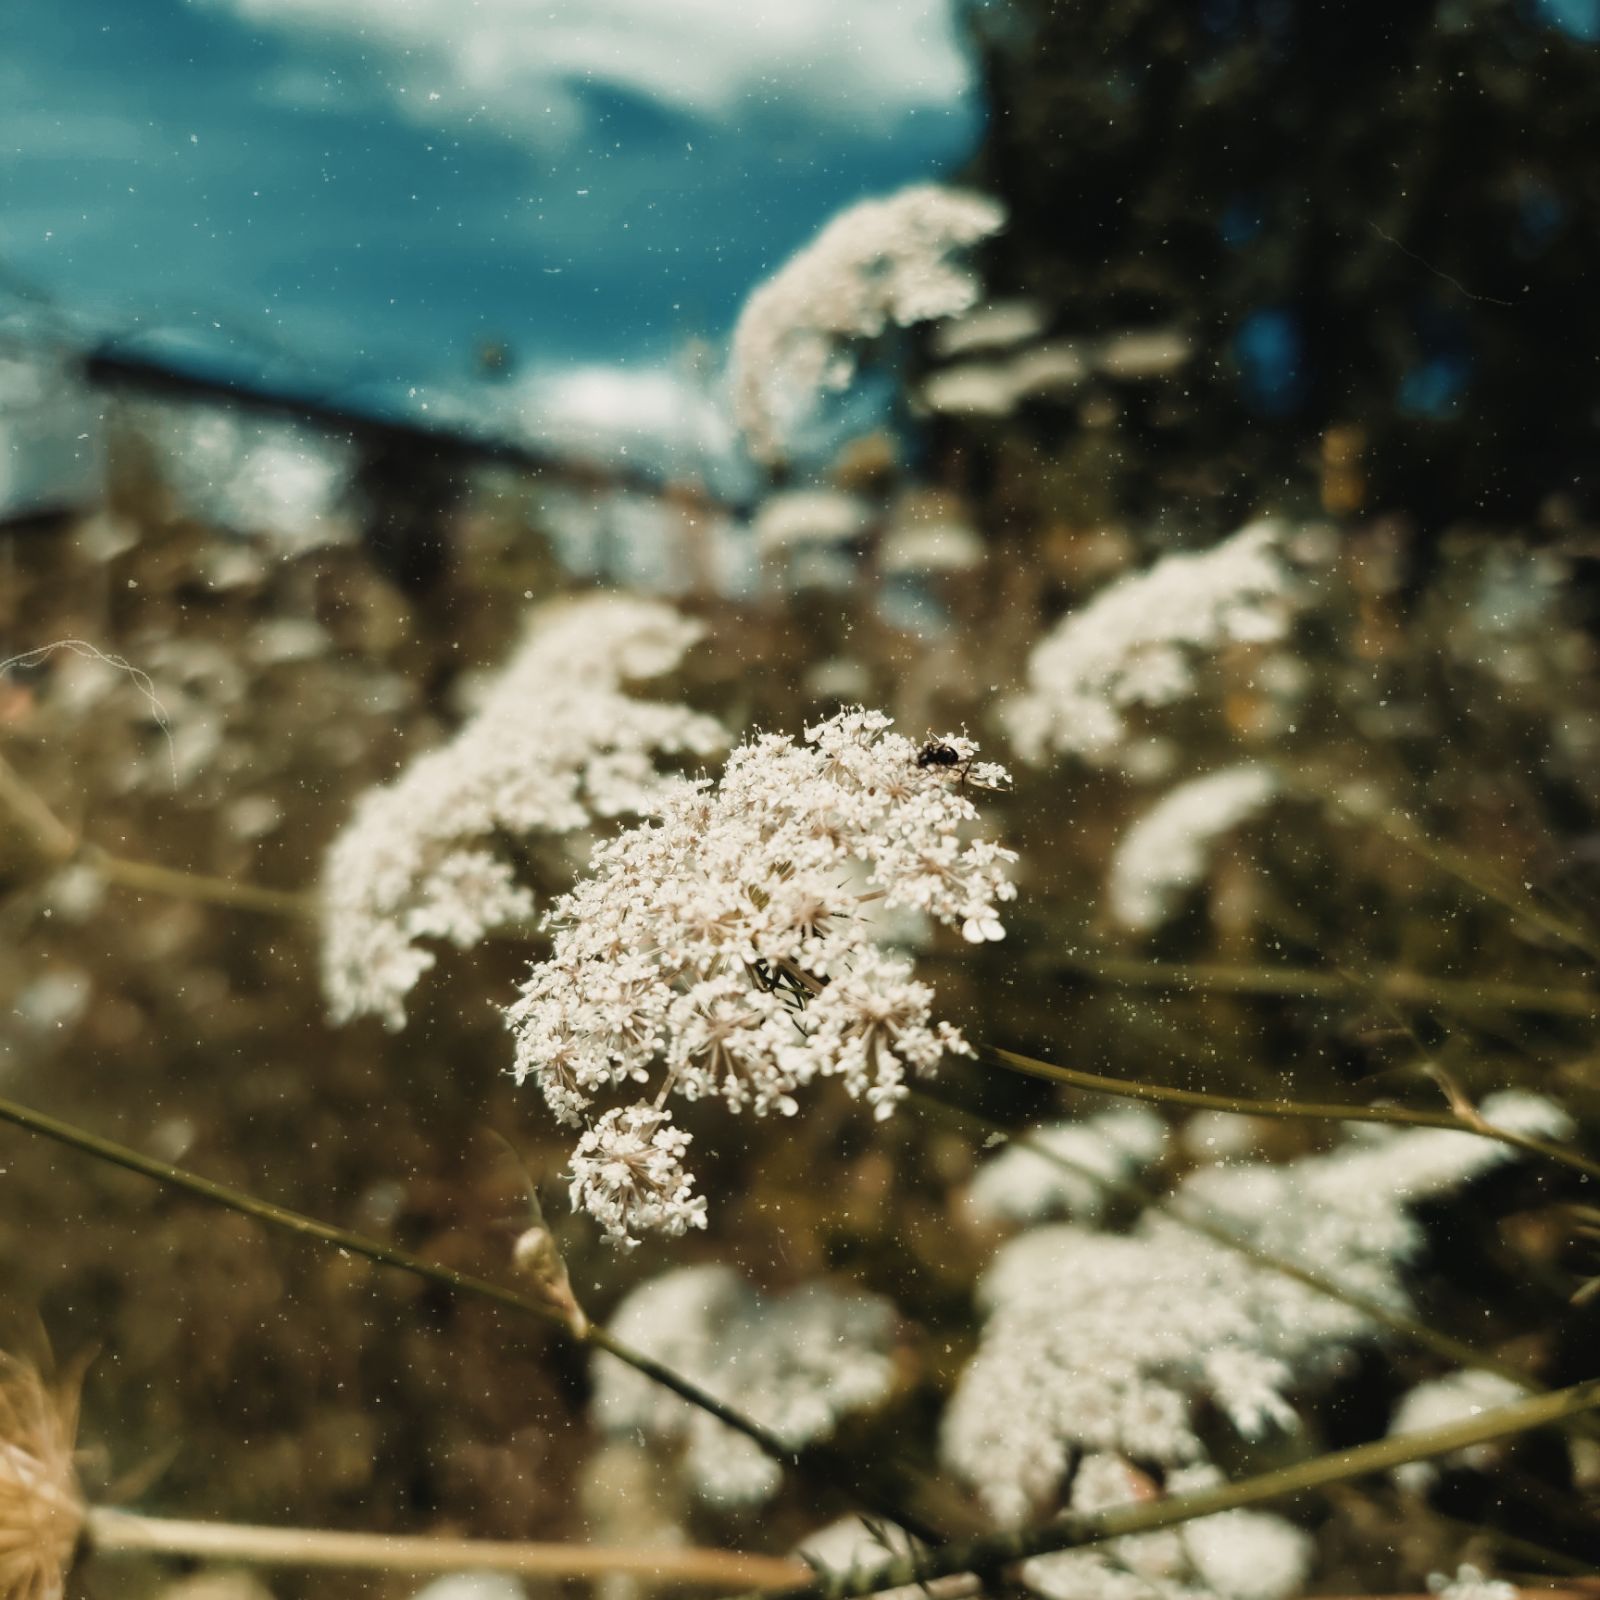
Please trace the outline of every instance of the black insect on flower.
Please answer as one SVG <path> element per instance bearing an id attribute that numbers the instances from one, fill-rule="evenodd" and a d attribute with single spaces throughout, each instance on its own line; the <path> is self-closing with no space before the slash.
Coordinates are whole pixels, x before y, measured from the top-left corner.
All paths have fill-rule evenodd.
<path id="1" fill-rule="evenodd" d="M 934 768 L 958 768 L 970 765 L 972 757 L 963 755 L 954 746 L 938 741 L 928 741 L 919 751 L 916 758 L 916 766 L 923 770 Z"/>
<path id="2" fill-rule="evenodd" d="M 914 765 L 920 771 L 942 771 L 956 774 L 956 790 L 963 792 L 969 789 L 990 792 L 1006 787 L 1006 774 L 991 764 L 976 764 L 976 747 L 963 738 L 955 744 L 948 740 L 930 739 L 918 749 Z"/>

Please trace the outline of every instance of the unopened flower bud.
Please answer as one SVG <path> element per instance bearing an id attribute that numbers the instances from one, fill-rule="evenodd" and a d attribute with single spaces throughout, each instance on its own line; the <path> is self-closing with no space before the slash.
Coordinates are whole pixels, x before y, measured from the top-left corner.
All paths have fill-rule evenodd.
<path id="1" fill-rule="evenodd" d="M 566 1264 L 549 1229 L 541 1224 L 535 1224 L 520 1234 L 514 1243 L 512 1253 L 514 1264 L 534 1285 L 538 1298 L 558 1314 L 575 1337 L 581 1338 L 586 1334 L 589 1323 L 572 1290 Z"/>

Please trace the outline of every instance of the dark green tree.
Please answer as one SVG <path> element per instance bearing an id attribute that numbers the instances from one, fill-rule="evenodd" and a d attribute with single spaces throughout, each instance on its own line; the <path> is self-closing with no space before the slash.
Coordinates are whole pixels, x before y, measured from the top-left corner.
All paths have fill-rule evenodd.
<path id="1" fill-rule="evenodd" d="M 1594 273 L 1600 254 L 1600 45 L 1544 21 L 1532 0 L 1129 0 L 1110 6 L 1071 0 L 981 0 L 965 7 L 989 111 L 986 135 L 967 178 L 1008 203 L 1014 221 L 989 258 L 991 291 L 1032 295 L 1050 307 L 1055 332 L 1092 338 L 1139 326 L 1178 327 L 1193 343 L 1192 359 L 1162 382 L 1116 385 L 1118 447 L 1108 454 L 1117 509 L 1135 515 L 1161 506 L 1224 522 L 1290 483 L 1326 486 L 1328 465 L 1344 458 L 1344 506 L 1408 512 L 1425 531 L 1462 517 L 1499 522 L 1596 510 L 1596 463 L 1600 458 L 1600 329 Z M 1081 421 L 1058 405 L 1029 408 L 1041 449 L 1058 450 Z"/>

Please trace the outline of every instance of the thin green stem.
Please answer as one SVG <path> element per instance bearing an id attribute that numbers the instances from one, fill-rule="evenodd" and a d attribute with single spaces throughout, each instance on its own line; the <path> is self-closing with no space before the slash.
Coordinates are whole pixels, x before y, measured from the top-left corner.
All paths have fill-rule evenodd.
<path id="1" fill-rule="evenodd" d="M 846 1600 L 961 1573 L 989 1574 L 1023 1560 L 1174 1526 L 1221 1512 L 1282 1499 L 1553 1424 L 1600 1407 L 1600 1378 L 1481 1412 L 1470 1419 L 1438 1428 L 1394 1436 L 1202 1491 L 1169 1498 L 1137 1502 L 1097 1512 L 1071 1512 L 1035 1529 L 986 1535 L 929 1552 L 916 1552 L 859 1569 L 826 1575 L 810 1583 L 770 1593 L 766 1600 Z"/>
<path id="2" fill-rule="evenodd" d="M 74 858 L 84 862 L 109 882 L 132 891 L 290 917 L 309 917 L 316 912 L 316 896 L 309 892 L 274 889 L 205 874 L 198 874 L 114 856 L 91 844 L 82 845 Z"/>
<path id="3" fill-rule="evenodd" d="M 1529 1561 L 1568 1577 L 1589 1578 L 1591 1583 L 1600 1584 L 1600 1578 L 1595 1578 L 1593 1565 L 1546 1546 L 1512 1534 L 1499 1527 L 1480 1522 L 1467 1521 L 1447 1516 L 1435 1511 L 1435 1515 L 1440 1522 L 1457 1530 L 1465 1537 L 1483 1538 L 1491 1542 L 1497 1551 L 1521 1561 Z"/>
<path id="4" fill-rule="evenodd" d="M 32 788 L 27 785 L 9 762 L 0 757 L 0 806 L 6 810 L 27 838 L 36 854 L 48 863 L 63 864 L 70 860 L 78 845 L 77 837 L 54 814 Z"/>
<path id="5" fill-rule="evenodd" d="M 18 826 L 41 862 L 54 869 L 80 861 L 107 881 L 133 891 L 279 915 L 306 916 L 315 911 L 315 896 L 310 892 L 283 891 L 123 858 L 79 837 L 59 819 L 5 759 L 0 756 L 0 806 Z"/>
<path id="6" fill-rule="evenodd" d="M 1432 1128 L 1488 1138 L 1600 1180 L 1600 1163 L 1561 1147 L 1479 1120 L 1471 1120 L 1446 1112 L 1430 1112 L 1401 1108 L 1241 1097 L 1155 1085 L 1102 1076 L 1048 1062 L 1021 1053 L 992 1046 L 982 1046 L 979 1053 L 1007 1069 L 1093 1092 L 1194 1109 L 1281 1119 L 1348 1121 Z"/>
<path id="7" fill-rule="evenodd" d="M 1117 985 L 1211 991 L 1311 999 L 1342 999 L 1354 987 L 1368 988 L 1380 999 L 1465 1013 L 1521 1011 L 1586 1019 L 1600 1018 L 1600 995 L 1584 991 L 1471 980 L 1442 979 L 1406 972 L 1376 974 L 1358 981 L 1346 974 L 1307 968 L 1146 961 L 1126 958 L 1078 956 L 1063 959 L 1068 969 Z"/>
<path id="8" fill-rule="evenodd" d="M 411 1274 L 460 1296 L 477 1298 L 542 1320 L 582 1344 L 607 1353 L 749 1439 L 786 1468 L 807 1470 L 807 1460 L 773 1433 L 691 1381 L 594 1324 L 579 1335 L 560 1312 L 541 1301 L 495 1283 L 443 1267 L 375 1239 L 325 1223 L 144 1154 L 0 1096 L 0 1120 L 210 1203 L 251 1217 L 271 1227 Z M 916 1514 L 886 1500 L 880 1490 L 830 1457 L 824 1469 L 830 1486 L 844 1489 L 867 1508 L 894 1521 L 927 1541 L 939 1538 Z"/>
<path id="9" fill-rule="evenodd" d="M 1600 959 L 1600 942 L 1585 930 L 1561 918 L 1500 879 L 1484 871 L 1481 865 L 1463 853 L 1428 839 L 1407 816 L 1391 811 L 1354 805 L 1325 788 L 1299 789 L 1299 793 L 1323 802 L 1351 821 L 1372 826 L 1477 894 L 1551 936 L 1596 959 Z"/>

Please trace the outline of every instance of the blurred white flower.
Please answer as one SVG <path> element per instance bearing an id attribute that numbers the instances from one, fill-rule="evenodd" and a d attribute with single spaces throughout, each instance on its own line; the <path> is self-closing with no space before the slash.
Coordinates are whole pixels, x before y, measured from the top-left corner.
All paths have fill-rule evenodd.
<path id="1" fill-rule="evenodd" d="M 1036 301 L 1017 299 L 989 302 L 943 324 L 934 335 L 932 342 L 934 354 L 945 359 L 981 350 L 1005 349 L 1029 342 L 1042 333 L 1049 319 L 1046 309 Z"/>
<path id="2" fill-rule="evenodd" d="M 1133 824 L 1116 848 L 1109 873 L 1108 898 L 1112 917 L 1125 928 L 1143 932 L 1162 925 L 1179 909 L 1185 896 L 1207 878 L 1215 842 L 1264 809 L 1278 795 L 1278 779 L 1270 766 L 1247 762 L 1191 779 L 1175 787 Z"/>
<path id="3" fill-rule="evenodd" d="M 1219 1111 L 1202 1111 L 1193 1115 L 1184 1126 L 1180 1136 L 1183 1150 L 1198 1162 L 1226 1161 L 1255 1153 L 1262 1147 L 1265 1130 L 1269 1125 L 1266 1119 Z"/>
<path id="4" fill-rule="evenodd" d="M 1289 1600 L 1303 1590 L 1310 1573 L 1313 1544 L 1309 1536 L 1284 1519 L 1269 1513 L 1235 1510 L 1193 1520 L 1175 1528 L 1115 1539 L 1093 1549 L 1066 1551 L 1032 1559 L 1021 1568 L 1028 1586 L 1051 1600 Z M 1092 1513 L 1156 1496 L 1156 1486 L 1120 1455 L 1094 1452 L 1083 1455 L 1073 1474 L 1068 1502 L 1073 1510 Z M 1165 1490 L 1182 1494 L 1218 1484 L 1220 1476 L 1213 1467 L 1200 1466 L 1169 1474 Z"/>
<path id="5" fill-rule="evenodd" d="M 940 414 L 976 416 L 1008 416 L 1024 402 L 1036 398 L 1069 396 L 1083 384 L 1091 370 L 1084 350 L 1073 340 L 1054 340 L 1028 347 L 1004 359 L 965 360 L 932 372 L 917 395 L 922 408 Z"/>
<path id="6" fill-rule="evenodd" d="M 700 627 L 660 604 L 598 595 L 537 613 L 526 640 L 466 724 L 448 744 L 415 760 L 397 781 L 366 793 L 327 856 L 322 888 L 323 984 L 336 1022 L 371 1012 L 396 1029 L 404 1024 L 403 998 L 435 960 L 422 941 L 445 940 L 470 948 L 491 928 L 532 917 L 534 900 L 494 845 L 497 834 L 568 833 L 599 819 L 654 809 L 674 782 L 654 766 L 659 755 L 709 755 L 727 744 L 719 723 L 678 706 L 642 701 L 624 693 L 625 682 L 669 672 L 700 634 Z"/>
<path id="7" fill-rule="evenodd" d="M 1279 1516 L 1252 1510 L 1239 1509 L 1193 1520 L 1184 1526 L 1183 1539 L 1197 1576 L 1208 1590 L 1226 1600 L 1285 1600 L 1302 1592 L 1310 1575 L 1314 1547 L 1311 1537 Z"/>
<path id="8" fill-rule="evenodd" d="M 795 1449 L 831 1435 L 840 1417 L 879 1404 L 893 1388 L 896 1312 L 882 1297 L 813 1283 L 774 1297 L 760 1295 L 725 1265 L 674 1270 L 646 1284 L 623 1300 L 610 1324 L 611 1333 L 693 1381 Z M 596 1357 L 594 1415 L 601 1428 L 614 1435 L 641 1432 L 662 1443 L 684 1442 L 686 1475 L 697 1496 L 726 1504 L 753 1504 L 769 1498 L 781 1484 L 781 1467 L 752 1442 L 603 1352 Z"/>
<path id="9" fill-rule="evenodd" d="M 1390 1437 L 1446 1426 L 1470 1419 L 1479 1413 L 1527 1397 L 1527 1388 L 1498 1373 L 1468 1368 L 1419 1384 L 1402 1396 L 1388 1429 Z M 1495 1441 L 1458 1450 L 1435 1460 L 1408 1462 L 1392 1470 L 1396 1482 L 1416 1492 L 1425 1492 L 1438 1478 L 1441 1467 L 1484 1468 L 1493 1464 L 1502 1448 Z"/>
<path id="10" fill-rule="evenodd" d="M 1360 1310 L 1192 1231 L 1172 1212 L 1147 1211 L 1131 1235 L 1108 1235 L 1070 1224 L 1034 1229 L 1003 1247 L 979 1286 L 987 1318 L 979 1350 L 963 1374 L 943 1421 L 943 1454 L 951 1467 L 973 1485 L 998 1523 L 1015 1526 L 1054 1506 L 1075 1456 L 1090 1450 L 1176 1469 L 1208 1465 L 1196 1426 L 1198 1406 L 1211 1403 L 1247 1439 L 1296 1425 L 1291 1393 L 1329 1369 L 1352 1343 L 1377 1340 L 1384 1331 Z M 1410 1308 L 1402 1272 L 1424 1237 L 1408 1207 L 1516 1157 L 1511 1147 L 1462 1132 L 1420 1129 L 1351 1139 L 1343 1149 L 1278 1166 L 1255 1162 L 1200 1169 L 1177 1188 L 1174 1208 L 1199 1210 L 1264 1250 L 1398 1311 Z M 1512 1092 L 1488 1098 L 1481 1111 L 1490 1122 L 1527 1134 L 1562 1136 L 1571 1126 L 1556 1106 L 1536 1096 Z"/>
<path id="11" fill-rule="evenodd" d="M 843 389 L 855 371 L 854 342 L 880 336 L 887 328 L 947 317 L 972 308 L 980 293 L 977 279 L 952 256 L 1001 229 L 1005 211 L 996 201 L 974 194 L 923 183 L 884 198 L 859 202 L 834 218 L 815 239 L 751 294 L 733 332 L 730 372 L 734 416 L 758 459 L 771 462 L 782 456 L 788 434 L 822 389 Z"/>
<path id="12" fill-rule="evenodd" d="M 757 547 L 763 555 L 771 556 L 801 544 L 845 545 L 862 534 L 871 521 L 871 508 L 857 496 L 830 489 L 806 489 L 778 492 L 764 499 L 755 516 L 752 525 Z"/>
<path id="13" fill-rule="evenodd" d="M 1145 380 L 1166 376 L 1191 360 L 1195 352 L 1194 341 L 1178 328 L 1150 328 L 1124 332 L 1105 339 L 1095 352 L 1095 365 L 1106 375 L 1127 380 Z"/>
<path id="14" fill-rule="evenodd" d="M 416 1592 L 411 1600 L 526 1600 L 527 1589 L 514 1578 L 502 1573 L 465 1571 L 433 1579 Z"/>
<path id="15" fill-rule="evenodd" d="M 589 877 L 554 906 L 548 920 L 556 931 L 552 957 L 535 967 L 507 1017 L 518 1037 L 515 1074 L 534 1078 L 559 1120 L 580 1124 L 608 1091 L 653 1106 L 652 1142 L 663 1137 L 665 1100 L 720 1098 L 732 1112 L 793 1114 L 798 1089 L 832 1076 L 884 1118 L 904 1095 L 907 1071 L 931 1072 L 946 1050 L 968 1050 L 957 1029 L 932 1019 L 933 991 L 914 979 L 910 957 L 882 948 L 882 911 L 913 910 L 980 940 L 1003 934 L 997 907 L 1016 892 L 1005 873 L 1015 854 L 969 832 L 977 816 L 969 794 L 1005 781 L 1002 769 L 973 762 L 975 746 L 951 734 L 940 747 L 952 761 L 931 763 L 882 714 L 846 711 L 807 731 L 804 741 L 766 734 L 735 750 L 718 785 L 684 784 L 661 800 L 656 818 L 597 848 Z M 610 1190 L 601 1145 L 585 1145 L 583 1166 L 574 1166 L 573 1197 L 619 1238 L 661 1223 L 653 1205 L 638 1206 L 627 1189 Z M 622 1126 L 608 1115 L 600 1124 L 614 1140 Z"/>
<path id="16" fill-rule="evenodd" d="M 94 993 L 94 981 L 89 973 L 76 967 L 62 965 L 45 970 L 17 992 L 12 999 L 11 1020 L 22 1029 L 42 1039 L 58 1032 L 70 1032 L 82 1018 Z"/>
<path id="17" fill-rule="evenodd" d="M 970 528 L 952 523 L 943 525 L 903 526 L 891 529 L 878 550 L 878 569 L 886 577 L 927 574 L 936 575 L 967 572 L 981 566 L 984 556 L 984 543 Z"/>
<path id="18" fill-rule="evenodd" d="M 1032 1131 L 1029 1145 L 1015 1145 L 982 1167 L 967 1193 L 967 1207 L 978 1219 L 1018 1223 L 1065 1217 L 1081 1222 L 1095 1222 L 1102 1216 L 1109 1192 L 1105 1181 L 1133 1178 L 1161 1159 L 1167 1143 L 1167 1129 L 1160 1116 L 1145 1107 L 1128 1104 L 1078 1122 L 1057 1123 Z M 1069 1165 L 1057 1164 L 1036 1146 Z"/>
<path id="19" fill-rule="evenodd" d="M 73 862 L 53 875 L 46 885 L 47 902 L 51 912 L 74 924 L 84 924 L 97 914 L 104 902 L 107 886 L 102 875 L 91 863 Z"/>
<path id="20" fill-rule="evenodd" d="M 1029 761 L 1041 761 L 1056 752 L 1093 760 L 1105 760 L 1128 735 L 1122 712 L 1135 705 L 1163 706 L 1188 696 L 1196 687 L 1192 655 L 1232 642 L 1263 643 L 1284 637 L 1290 616 L 1291 579 L 1280 552 L 1282 531 L 1274 522 L 1254 522 L 1207 552 L 1169 554 L 1145 572 L 1118 581 L 1063 619 L 1034 647 L 1029 665 L 1029 689 L 1003 707 L 1003 719 L 1018 750 Z"/>
<path id="21" fill-rule="evenodd" d="M 1519 1600 L 1519 1590 L 1507 1581 L 1490 1579 L 1478 1568 L 1470 1564 L 1462 1564 L 1453 1576 L 1440 1572 L 1430 1573 L 1427 1580 L 1427 1589 L 1440 1600 Z"/>
<path id="22" fill-rule="evenodd" d="M 822 1574 L 842 1577 L 871 1570 L 885 1561 L 914 1554 L 918 1546 L 904 1530 L 892 1524 L 849 1515 L 807 1535 L 796 1547 L 794 1553 Z M 878 1592 L 878 1600 L 927 1600 L 945 1593 L 966 1594 L 971 1582 L 963 1575 Z"/>

